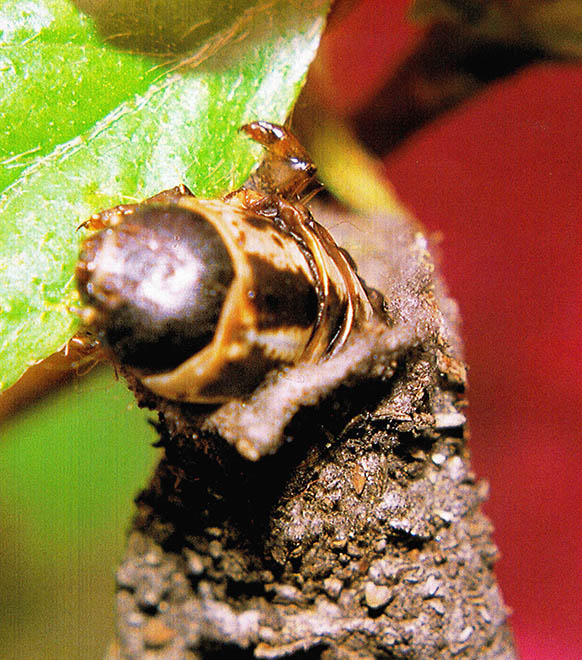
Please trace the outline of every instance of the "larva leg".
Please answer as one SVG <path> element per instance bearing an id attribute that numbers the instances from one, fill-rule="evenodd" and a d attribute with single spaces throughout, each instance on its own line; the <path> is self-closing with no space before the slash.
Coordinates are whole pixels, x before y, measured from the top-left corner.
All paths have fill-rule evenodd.
<path id="1" fill-rule="evenodd" d="M 290 201 L 305 201 L 316 193 L 322 187 L 315 178 L 316 172 L 316 167 L 307 153 L 293 134 L 287 129 L 278 125 L 263 121 L 256 121 L 245 125 L 241 128 L 247 135 L 265 147 L 267 154 L 263 162 L 254 173 L 244 187 L 253 189 L 266 194 L 276 194 Z"/>
<path id="2" fill-rule="evenodd" d="M 122 204 L 97 213 L 95 213 L 77 227 L 77 231 L 81 229 L 87 229 L 95 231 L 101 230 L 119 224 L 124 216 L 133 213 L 137 205 Z"/>
<path id="3" fill-rule="evenodd" d="M 82 228 L 97 231 L 119 224 L 125 216 L 133 214 L 138 206 L 145 204 L 176 204 L 182 196 L 193 196 L 192 192 L 183 184 L 181 184 L 171 189 L 165 190 L 145 200 L 139 204 L 122 204 L 102 211 L 94 214 L 88 219 L 79 225 L 78 230 Z"/>

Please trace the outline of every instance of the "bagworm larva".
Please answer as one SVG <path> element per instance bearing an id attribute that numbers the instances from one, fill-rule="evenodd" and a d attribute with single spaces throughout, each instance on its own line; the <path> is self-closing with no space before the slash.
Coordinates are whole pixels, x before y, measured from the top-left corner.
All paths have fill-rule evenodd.
<path id="1" fill-rule="evenodd" d="M 283 127 L 265 122 L 254 122 L 243 127 L 244 132 L 267 148 L 265 161 L 243 187 L 221 199 L 197 199 L 183 186 L 163 192 L 139 204 L 115 207 L 94 216 L 84 225 L 97 230 L 83 242 L 76 272 L 78 287 L 84 307 L 81 315 L 87 330 L 150 391 L 169 400 L 215 404 L 250 395 L 269 373 L 289 365 L 316 363 L 340 350 L 353 330 L 362 326 L 375 314 L 372 296 L 358 276 L 351 258 L 313 217 L 305 204 L 317 187 L 314 165 L 294 136 Z"/>

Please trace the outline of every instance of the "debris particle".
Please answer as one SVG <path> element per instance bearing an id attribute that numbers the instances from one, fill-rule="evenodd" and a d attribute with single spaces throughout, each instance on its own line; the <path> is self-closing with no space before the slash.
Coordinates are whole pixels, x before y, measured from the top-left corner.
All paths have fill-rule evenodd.
<path id="1" fill-rule="evenodd" d="M 366 478 L 364 470 L 360 466 L 356 464 L 351 471 L 351 479 L 355 492 L 359 495 L 361 494 L 365 486 L 366 482 Z"/>
<path id="2" fill-rule="evenodd" d="M 324 580 L 323 584 L 325 592 L 331 599 L 336 600 L 339 596 L 342 590 L 343 586 L 342 581 L 338 579 L 333 577 L 329 577 Z"/>
<path id="3" fill-rule="evenodd" d="M 440 466 L 444 464 L 447 458 L 445 454 L 439 453 L 436 453 L 432 454 L 431 459 L 435 465 L 436 465 Z"/>
<path id="4" fill-rule="evenodd" d="M 370 581 L 365 584 L 365 599 L 367 606 L 371 609 L 378 609 L 382 608 L 388 604 L 392 597 L 392 593 L 391 589 L 385 586 L 379 586 Z"/>
<path id="5" fill-rule="evenodd" d="M 161 620 L 153 618 L 149 620 L 143 630 L 144 642 L 147 648 L 162 648 L 175 637 L 176 632 L 170 628 Z"/>

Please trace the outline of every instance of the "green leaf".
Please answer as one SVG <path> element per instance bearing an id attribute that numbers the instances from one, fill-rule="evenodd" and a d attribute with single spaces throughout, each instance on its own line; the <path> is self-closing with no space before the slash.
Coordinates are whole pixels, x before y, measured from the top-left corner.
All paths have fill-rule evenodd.
<path id="1" fill-rule="evenodd" d="M 0 205 L 0 389 L 10 386 L 30 364 L 51 354 L 67 341 L 77 326 L 73 272 L 83 231 L 75 232 L 79 224 L 96 211 L 121 203 L 137 201 L 184 181 L 199 196 L 216 196 L 242 183 L 260 156 L 260 148 L 238 133 L 240 125 L 257 118 L 283 123 L 292 106 L 317 48 L 328 4 L 326 0 L 281 0 L 230 4 L 230 11 L 213 11 L 211 37 L 192 52 L 159 59 L 115 49 L 99 36 L 92 21 L 63 0 L 4 0 L 0 8 L 1 130 L 2 195 Z M 182 24 L 184 35 L 190 27 Z"/>
<path id="2" fill-rule="evenodd" d="M 160 456 L 160 450 L 151 446 L 157 434 L 145 421 L 150 415 L 141 410 L 123 382 L 114 380 L 110 368 L 98 368 L 69 387 L 62 388 L 9 419 L 0 421 L 0 527 L 2 531 L 2 551 L 0 555 L 0 605 L 10 616 L 0 617 L 0 635 L 3 659 L 86 660 L 102 658 L 105 644 L 112 635 L 113 572 L 123 553 L 134 497 L 145 484 Z"/>

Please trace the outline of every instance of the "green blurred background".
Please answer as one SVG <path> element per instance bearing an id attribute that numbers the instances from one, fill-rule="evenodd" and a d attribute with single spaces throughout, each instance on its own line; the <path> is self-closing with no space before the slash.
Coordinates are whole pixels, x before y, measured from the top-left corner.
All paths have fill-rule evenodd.
<path id="1" fill-rule="evenodd" d="M 0 655 L 4 660 L 101 659 L 113 633 L 114 574 L 124 549 L 125 535 L 133 510 L 133 498 L 147 482 L 160 452 L 151 446 L 155 439 L 154 429 L 146 422 L 151 413 L 138 409 L 124 383 L 116 381 L 111 368 L 101 367 L 0 423 L 0 528 L 3 537 L 0 546 Z"/>

